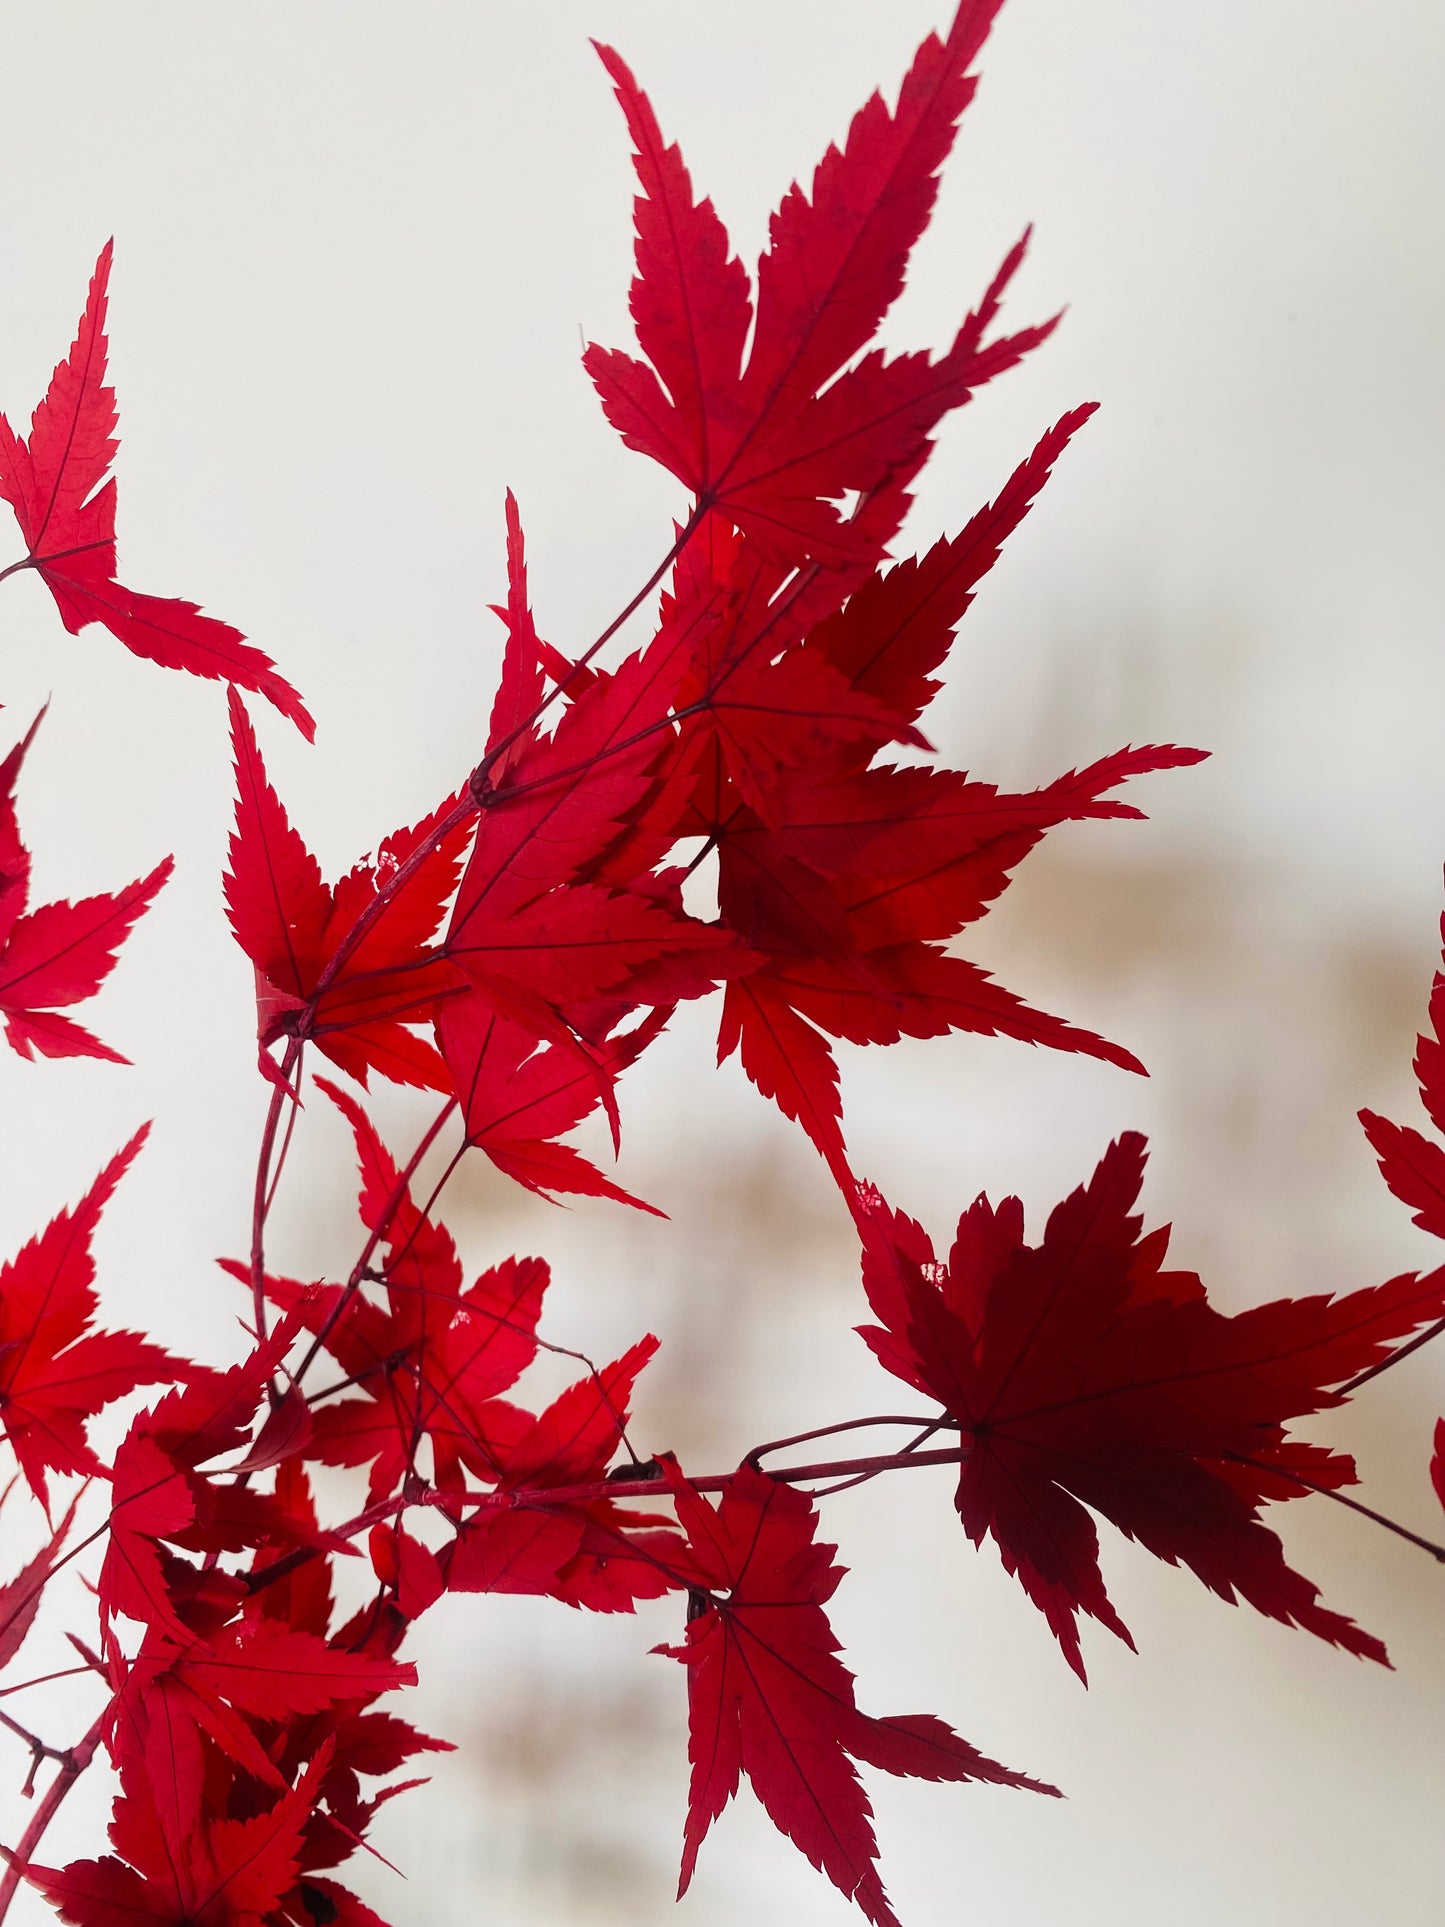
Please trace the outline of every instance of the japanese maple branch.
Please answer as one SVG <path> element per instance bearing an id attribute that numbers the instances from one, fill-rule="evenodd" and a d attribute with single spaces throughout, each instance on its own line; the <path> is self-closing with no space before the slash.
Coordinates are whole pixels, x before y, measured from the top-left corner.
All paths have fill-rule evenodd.
<path id="1" fill-rule="evenodd" d="M 6 1852 L 7 1866 L 0 1884 L 0 1923 L 4 1920 L 34 1853 L 74 1783 L 89 1766 L 100 1743 L 110 1715 L 108 1706 L 80 1741 L 61 1755 L 58 1769 L 13 1853 Z"/>
<path id="2" fill-rule="evenodd" d="M 436 828 L 431 838 L 420 844 L 384 882 L 356 919 L 320 973 L 302 1013 L 299 1033 L 290 1040 L 270 1103 L 258 1160 L 254 1197 L 251 1272 L 254 1316 L 259 1337 L 265 1337 L 264 1270 L 264 1227 L 273 1194 L 271 1163 L 281 1106 L 306 1037 L 324 995 L 371 930 L 430 857 L 435 847 L 479 811 L 491 770 L 521 734 L 534 727 L 560 695 L 561 683 L 549 692 L 532 713 L 490 749 L 470 773 L 464 796 Z M 674 542 L 643 585 L 587 648 L 573 667 L 585 667 L 656 589 L 692 536 L 705 511 L 697 505 L 679 531 Z M 316 1355 L 314 1345 L 305 1364 Z"/>
<path id="3" fill-rule="evenodd" d="M 477 1507 L 478 1512 L 521 1510 L 543 1511 L 607 1500 L 669 1497 L 668 1487 L 655 1476 L 599 1480 L 572 1486 L 517 1488 L 510 1491 L 413 1489 L 377 1502 L 332 1531 L 332 1537 L 350 1541 L 415 1505 L 444 1508 L 460 1502 Z M 785 1484 L 926 1466 L 957 1465 L 967 1460 L 970 1447 L 962 1446 L 925 1452 L 911 1451 L 783 1468 L 766 1476 Z M 323 1548 L 302 1545 L 244 1578 L 249 1593 L 255 1594 L 315 1558 L 325 1556 Z M 724 1492 L 736 1474 L 726 1473 L 691 1478 L 688 1483 L 698 1492 Z"/>
<path id="4" fill-rule="evenodd" d="M 50 1759 L 63 1763 L 68 1756 L 68 1750 L 51 1746 L 40 1737 L 4 1711 L 0 1709 L 0 1724 L 24 1741 L 31 1753 L 31 1765 L 21 1789 L 22 1796 L 27 1799 L 33 1795 L 35 1778 L 44 1760 Z"/>
<path id="5" fill-rule="evenodd" d="M 666 1497 L 666 1489 L 654 1479 L 618 1479 L 568 1487 L 542 1488 L 519 1488 L 510 1493 L 464 1492 L 456 1496 L 483 1509 L 519 1508 L 544 1510 L 556 1504 L 576 1505 L 603 1498 Z M 781 1468 L 766 1475 L 776 1482 L 790 1484 L 867 1473 L 885 1472 L 923 1466 L 958 1465 L 967 1460 L 971 1448 L 966 1445 L 925 1452 L 887 1454 Z M 725 1492 L 735 1473 L 690 1478 L 689 1483 L 700 1492 Z"/>
<path id="6" fill-rule="evenodd" d="M 893 1468 L 879 1468 L 861 1472 L 833 1483 L 817 1487 L 812 1496 L 816 1499 L 832 1496 L 857 1487 L 881 1475 L 884 1470 Z M 942 1429 L 949 1429 L 949 1422 L 943 1417 L 922 1427 L 907 1444 L 900 1448 L 898 1456 L 900 1462 L 916 1454 L 926 1441 Z"/>
<path id="7" fill-rule="evenodd" d="M 0 1700 L 45 1684 L 63 1679 L 78 1676 L 93 1671 L 94 1667 L 88 1663 L 83 1665 L 61 1669 L 23 1681 L 0 1687 Z"/>

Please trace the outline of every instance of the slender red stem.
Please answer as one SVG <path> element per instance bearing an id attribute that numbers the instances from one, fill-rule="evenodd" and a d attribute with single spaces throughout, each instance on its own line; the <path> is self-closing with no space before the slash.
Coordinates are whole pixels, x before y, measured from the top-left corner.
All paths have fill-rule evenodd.
<path id="1" fill-rule="evenodd" d="M 66 1668 L 0 1688 L 0 1699 L 28 1690 L 34 1687 L 62 1679 L 87 1673 L 93 1669 L 89 1663 L 81 1666 Z"/>
<path id="2" fill-rule="evenodd" d="M 760 1470 L 760 1460 L 776 1452 L 818 1439 L 874 1426 L 927 1427 L 930 1431 L 944 1428 L 958 1430 L 957 1421 L 948 1418 L 926 1419 L 916 1416 L 883 1415 L 862 1418 L 813 1429 L 753 1448 L 746 1456 L 745 1462 Z"/>
<path id="3" fill-rule="evenodd" d="M 1393 1352 L 1383 1360 L 1357 1375 L 1338 1388 L 1340 1396 L 1352 1393 L 1360 1387 L 1382 1373 L 1392 1368 L 1433 1340 L 1445 1333 L 1445 1319 L 1442 1319 Z"/>
<path id="4" fill-rule="evenodd" d="M 250 1265 L 254 1323 L 258 1342 L 267 1336 L 264 1239 L 266 1222 L 273 1194 L 270 1182 L 271 1165 L 281 1112 L 304 1048 L 300 1040 L 291 1039 L 277 1081 L 273 1083 L 258 1153 L 253 1195 Z"/>
<path id="5" fill-rule="evenodd" d="M 447 1508 L 459 1501 L 483 1511 L 544 1510 L 606 1500 L 646 1498 L 667 1500 L 670 1495 L 665 1482 L 655 1478 L 601 1480 L 569 1486 L 447 1492 L 426 1488 L 379 1501 L 334 1530 L 334 1536 L 349 1540 L 414 1505 Z M 968 1457 L 968 1446 L 924 1452 L 915 1451 L 784 1468 L 767 1475 L 782 1484 L 927 1466 L 957 1465 Z M 246 1577 L 247 1589 L 254 1594 L 322 1554 L 320 1548 L 300 1547 Z M 694 1478 L 688 1482 L 699 1492 L 720 1492 L 726 1490 L 735 1472 Z"/>
<path id="6" fill-rule="evenodd" d="M 1427 1552 L 1440 1563 L 1445 1563 L 1445 1547 L 1427 1539 L 1372 1508 L 1338 1491 L 1310 1479 L 1290 1468 L 1256 1460 L 1243 1454 L 1231 1453 L 1225 1456 L 1231 1460 L 1265 1472 L 1279 1475 L 1307 1490 L 1317 1493 L 1367 1518 L 1399 1537 Z"/>
<path id="7" fill-rule="evenodd" d="M 812 1493 L 815 1499 L 832 1496 L 862 1485 L 881 1475 L 885 1467 L 859 1473 L 831 1484 L 820 1486 Z M 909 1442 L 900 1449 L 899 1455 L 900 1461 L 916 1454 L 921 1446 L 940 1430 L 949 1428 L 949 1420 L 939 1420 L 922 1427 Z"/>
<path id="8" fill-rule="evenodd" d="M 556 1505 L 575 1505 L 606 1498 L 668 1497 L 668 1488 L 657 1479 L 617 1479 L 567 1487 L 518 1489 L 510 1493 L 466 1492 L 459 1496 L 482 1507 L 540 1509 Z M 957 1465 L 967 1459 L 970 1449 L 967 1445 L 924 1452 L 887 1454 L 782 1468 L 766 1474 L 776 1482 L 792 1484 L 862 1473 L 884 1472 L 922 1466 Z M 725 1491 L 735 1473 L 690 1478 L 689 1483 L 700 1492 Z"/>
<path id="9" fill-rule="evenodd" d="M 286 1122 L 279 1149 L 274 1156 L 273 1165 L 265 1201 L 265 1212 L 268 1217 L 281 1181 L 293 1140 L 297 1120 L 301 1111 L 298 1089 L 286 1114 Z M 299 1062 L 296 1074 L 298 1081 L 301 1073 Z"/>

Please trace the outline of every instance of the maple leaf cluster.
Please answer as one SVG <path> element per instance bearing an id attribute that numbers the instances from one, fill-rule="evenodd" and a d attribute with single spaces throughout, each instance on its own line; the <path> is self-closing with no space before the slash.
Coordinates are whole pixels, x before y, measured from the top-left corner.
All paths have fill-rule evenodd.
<path id="1" fill-rule="evenodd" d="M 22 1480 L 50 1523 L 54 1481 L 75 1481 L 45 1543 L 0 1590 L 0 1666 L 15 1660 L 48 1585 L 78 1552 L 99 1543 L 94 1643 L 75 1641 L 104 1698 L 91 1734 L 69 1751 L 31 1744 L 61 1765 L 0 1883 L 0 1918 L 23 1880 L 78 1926 L 304 1927 L 380 1921 L 338 1876 L 417 1757 L 444 1748 L 377 1702 L 417 1680 L 413 1628 L 448 1594 L 519 1593 L 607 1614 L 674 1597 L 688 1700 L 690 1778 L 681 1880 L 745 1775 L 774 1823 L 878 1927 L 893 1923 L 861 1768 L 1055 1794 L 1053 1786 L 997 1763 L 932 1714 L 865 1715 L 825 1610 L 845 1571 L 819 1536 L 817 1481 L 947 1463 L 966 1534 L 992 1540 L 1082 1679 L 1081 1615 L 1130 1640 L 1099 1569 L 1098 1518 L 1221 1595 L 1367 1659 L 1386 1652 L 1291 1567 L 1263 1507 L 1352 1484 L 1353 1461 L 1291 1433 L 1445 1323 L 1445 1269 L 1224 1315 L 1137 1215 L 1145 1141 L 1126 1133 L 1028 1246 L 1018 1199 L 965 1209 L 948 1255 L 851 1168 L 834 1046 L 981 1032 L 1143 1068 L 1127 1049 L 1026 1003 L 952 948 L 1056 824 L 1141 814 L 1114 794 L 1130 778 L 1199 760 L 1173 744 L 1125 748 L 1020 793 L 940 765 L 920 723 L 973 595 L 1092 409 L 1066 413 L 968 523 L 912 560 L 891 555 L 940 422 L 1048 338 L 1053 323 L 995 332 L 1020 241 L 942 353 L 887 354 L 874 343 L 923 230 L 996 4 L 965 0 L 947 36 L 924 41 L 891 108 L 875 94 L 812 179 L 785 195 L 751 279 L 625 63 L 600 48 L 633 141 L 639 185 L 631 308 L 640 356 L 591 346 L 583 359 L 611 424 L 687 490 L 665 561 L 597 644 L 568 655 L 538 632 L 517 503 L 508 495 L 502 673 L 476 767 L 430 811 L 329 884 L 271 783 L 242 691 L 262 695 L 310 735 L 310 716 L 264 655 L 193 605 L 134 594 L 115 580 L 114 397 L 105 380 L 107 246 L 74 343 L 21 440 L 0 417 L 0 481 L 27 548 L 71 632 L 98 621 L 140 656 L 227 682 L 237 799 L 223 887 L 226 915 L 254 974 L 259 1062 L 269 1087 L 248 1256 L 223 1267 L 247 1292 L 249 1354 L 218 1370 L 101 1324 L 92 1240 L 144 1132 L 0 1272 L 0 1423 Z M 873 1459 L 765 1469 L 771 1446 L 712 1476 L 634 1446 L 631 1411 L 653 1336 L 599 1367 L 542 1335 L 549 1268 L 540 1257 L 495 1257 L 473 1277 L 436 1207 L 440 1187 L 468 1147 L 530 1191 L 644 1205 L 567 1140 L 599 1112 L 620 1145 L 619 1083 L 683 1002 L 720 995 L 718 1047 L 815 1145 L 859 1234 L 871 1351 L 928 1406 L 913 1444 Z M 30 871 L 14 797 L 34 727 L 0 765 L 0 1005 L 18 1053 L 117 1055 L 61 1012 L 95 993 L 170 864 L 117 894 L 27 911 Z M 361 1254 L 319 1281 L 290 1278 L 267 1262 L 266 1221 L 305 1091 L 340 1111 L 359 1159 Z M 103 1747 L 119 1780 L 107 1854 L 49 1867 L 39 1843 L 70 1782 Z M 1445 1237 L 1445 1150 L 1366 1113 L 1388 1184 Z M 441 1109 L 410 1157 L 395 1157 L 359 1097 L 378 1078 L 436 1094 Z M 1416 1062 L 1429 1115 L 1445 1134 L 1445 976 Z M 352 1517 L 322 1521 L 311 1484 L 316 1465 L 364 1478 Z M 565 1355 L 584 1368 L 550 1400 L 520 1389 L 535 1367 Z M 658 592 L 651 636 L 609 665 L 601 649 Z M 444 1131 L 463 1141 L 429 1196 L 419 1173 Z M 119 1442 L 103 1455 L 92 1422 L 130 1400 Z M 336 1603 L 342 1564 L 367 1575 L 356 1611 Z M 72 1541 L 91 1494 L 109 1495 L 95 1531 Z M 307 1069 L 313 1051 L 351 1086 Z"/>

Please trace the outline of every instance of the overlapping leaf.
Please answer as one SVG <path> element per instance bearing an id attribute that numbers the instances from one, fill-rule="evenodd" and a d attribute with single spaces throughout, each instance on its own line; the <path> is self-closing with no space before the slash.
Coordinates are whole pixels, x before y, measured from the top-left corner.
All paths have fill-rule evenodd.
<path id="1" fill-rule="evenodd" d="M 185 1787 L 181 1809 L 175 1816 L 161 1812 L 158 1788 L 133 1757 L 123 1779 L 110 1830 L 115 1856 L 73 1862 L 62 1871 L 32 1865 L 27 1871 L 31 1883 L 56 1905 L 61 1919 L 80 1927 L 135 1927 L 135 1923 L 153 1923 L 155 1927 L 266 1927 L 296 1887 L 303 1834 L 324 1763 L 319 1761 L 299 1782 L 254 1818 L 225 1818 L 207 1803 L 201 1779 Z"/>
<path id="2" fill-rule="evenodd" d="M 448 1081 L 437 1052 L 408 1026 L 429 1021 L 441 996 L 458 985 L 455 972 L 431 945 L 454 889 L 469 830 L 463 823 L 439 838 L 436 833 L 457 799 L 449 798 L 419 824 L 385 839 L 374 861 L 361 861 L 332 887 L 323 883 L 318 865 L 293 827 L 268 780 L 250 720 L 233 690 L 230 703 L 238 798 L 224 887 L 231 929 L 256 970 L 258 1033 L 262 1048 L 297 1033 L 299 1024 L 331 1060 L 364 1085 L 371 1070 L 403 1083 L 444 1090 Z M 341 944 L 402 866 L 423 849 L 427 852 L 401 888 L 390 889 L 385 904 L 343 965 L 318 989 Z"/>
<path id="3" fill-rule="evenodd" d="M 236 1768 L 276 1792 L 288 1784 L 265 1746 L 278 1727 L 303 1726 L 316 1716 L 369 1701 L 396 1688 L 417 1683 L 416 1667 L 384 1657 L 336 1648 L 314 1634 L 281 1626 L 274 1618 L 254 1613 L 182 1641 L 163 1629 L 150 1628 L 137 1658 L 127 1667 L 112 1716 L 123 1737 L 115 1749 L 121 1756 L 143 1750 L 162 1798 L 172 1801 L 175 1780 L 202 1779 L 208 1741 Z"/>
<path id="4" fill-rule="evenodd" d="M 438 1014 L 438 1039 L 463 1112 L 468 1143 L 482 1150 L 499 1170 L 543 1197 L 559 1192 L 610 1198 L 649 1211 L 655 1210 L 611 1181 L 571 1145 L 557 1141 L 599 1108 L 613 1081 L 659 1032 L 668 1010 L 655 1011 L 630 1030 L 604 1038 L 582 1050 L 576 1043 L 539 1045 L 530 1030 L 499 1015 L 485 995 L 470 993 L 448 1000 Z"/>
<path id="5" fill-rule="evenodd" d="M 565 1488 L 599 1483 L 623 1442 L 635 1378 L 658 1348 L 649 1335 L 617 1360 L 568 1388 L 541 1413 L 509 1448 L 490 1476 L 497 1482 L 497 1500 L 481 1504 L 465 1521 L 446 1562 L 447 1584 L 452 1591 L 544 1594 L 593 1611 L 631 1611 L 636 1600 L 658 1597 L 684 1583 L 691 1564 L 678 1534 L 606 1497 L 565 1497 Z M 559 1490 L 555 1503 L 545 1498 L 548 1488 Z"/>
<path id="6" fill-rule="evenodd" d="M 242 1363 L 223 1371 L 189 1367 L 186 1383 L 132 1420 L 111 1467 L 110 1531 L 98 1589 L 103 1619 L 121 1614 L 183 1642 L 191 1637 L 184 1612 L 200 1571 L 181 1554 L 215 1555 L 243 1550 L 265 1539 L 316 1546 L 329 1543 L 307 1511 L 292 1514 L 278 1498 L 254 1490 L 241 1481 L 211 1477 L 202 1469 L 216 1458 L 247 1443 L 270 1382 L 295 1339 L 300 1320 L 287 1317 Z"/>
<path id="7" fill-rule="evenodd" d="M 506 782 L 484 809 L 448 930 L 446 954 L 503 1017 L 542 1040 L 568 1045 L 579 1028 L 573 1017 L 606 1000 L 620 1012 L 640 1004 L 661 1006 L 702 994 L 746 962 L 727 932 L 688 917 L 668 887 L 639 863 L 624 875 L 615 850 L 652 798 L 671 744 L 670 708 L 684 664 L 666 633 L 648 649 L 628 659 L 615 674 L 595 680 L 569 707 L 549 737 L 532 732 L 513 747 Z"/>
<path id="8" fill-rule="evenodd" d="M 0 1585 L 0 1672 L 4 1669 L 18 1653 L 36 1617 L 46 1583 L 68 1537 L 78 1499 L 78 1494 L 50 1534 L 47 1542 L 20 1570 L 12 1580 Z M 0 1494 L 0 1506 L 8 1494 Z"/>

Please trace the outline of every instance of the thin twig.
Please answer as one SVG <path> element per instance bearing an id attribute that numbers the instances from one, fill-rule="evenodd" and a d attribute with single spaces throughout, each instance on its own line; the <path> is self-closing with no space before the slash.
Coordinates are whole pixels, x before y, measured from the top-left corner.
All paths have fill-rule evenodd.
<path id="1" fill-rule="evenodd" d="M 916 1416 L 883 1415 L 857 1419 L 817 1428 L 755 1447 L 747 1453 L 745 1461 L 755 1469 L 761 1469 L 760 1462 L 766 1456 L 811 1441 L 874 1426 L 925 1427 L 931 1432 L 945 1427 L 958 1430 L 958 1422 L 946 1417 L 926 1420 Z"/>
<path id="2" fill-rule="evenodd" d="M 602 1501 L 638 1498 L 669 1499 L 667 1484 L 654 1477 L 646 1478 L 601 1480 L 570 1486 L 483 1490 L 446 1491 L 433 1488 L 415 1489 L 378 1502 L 334 1530 L 331 1537 L 351 1540 L 414 1505 L 446 1509 L 460 1501 L 483 1513 L 516 1510 L 544 1511 Z M 925 1452 L 917 1451 L 786 1468 L 765 1475 L 780 1483 L 794 1483 L 926 1466 L 958 1465 L 968 1457 L 968 1445 Z M 301 1546 L 245 1577 L 244 1583 L 253 1595 L 315 1558 L 325 1555 L 320 1547 Z M 726 1492 L 736 1472 L 689 1479 L 694 1490 L 705 1493 Z"/>
<path id="3" fill-rule="evenodd" d="M 300 1039 L 294 1038 L 289 1041 L 282 1065 L 273 1083 L 258 1153 L 253 1193 L 252 1230 L 250 1266 L 254 1316 L 258 1343 L 267 1336 L 264 1241 L 267 1216 L 274 1195 L 270 1183 L 271 1163 L 282 1106 L 296 1072 L 304 1045 Z"/>
<path id="4" fill-rule="evenodd" d="M 1393 1352 L 1383 1360 L 1362 1372 L 1338 1388 L 1339 1395 L 1343 1396 L 1351 1393 L 1380 1374 L 1392 1368 L 1433 1340 L 1445 1333 L 1445 1319 L 1442 1319 Z"/>
<path id="5" fill-rule="evenodd" d="M 63 1669 L 0 1688 L 0 1699 L 6 1698 L 34 1687 L 70 1677 L 85 1674 L 93 1670 L 88 1661 L 85 1665 Z"/>
<path id="6" fill-rule="evenodd" d="M 42 1798 L 15 1850 L 6 1855 L 8 1864 L 0 1881 L 0 1922 L 4 1921 L 34 1853 L 74 1783 L 89 1766 L 109 1721 L 110 1711 L 108 1706 L 80 1741 L 66 1752 L 55 1776 Z"/>
<path id="7" fill-rule="evenodd" d="M 1445 1547 L 1421 1536 L 1372 1508 L 1333 1489 L 1308 1478 L 1290 1468 L 1254 1459 L 1242 1454 L 1231 1453 L 1224 1455 L 1230 1460 L 1265 1472 L 1279 1475 L 1306 1489 L 1319 1494 L 1361 1515 L 1428 1553 L 1440 1563 L 1445 1564 Z"/>
<path id="8" fill-rule="evenodd" d="M 881 1468 L 856 1474 L 832 1484 L 816 1488 L 812 1495 L 816 1499 L 832 1496 L 857 1487 L 882 1475 L 882 1471 L 890 1468 Z M 906 1458 L 940 1430 L 945 1428 L 947 1422 L 941 1419 L 925 1426 L 906 1444 L 900 1449 L 899 1459 Z"/>

